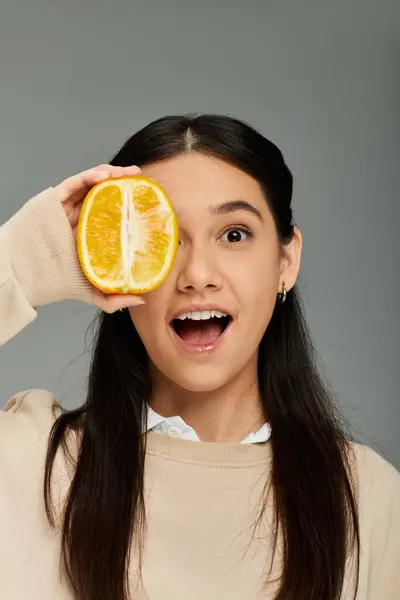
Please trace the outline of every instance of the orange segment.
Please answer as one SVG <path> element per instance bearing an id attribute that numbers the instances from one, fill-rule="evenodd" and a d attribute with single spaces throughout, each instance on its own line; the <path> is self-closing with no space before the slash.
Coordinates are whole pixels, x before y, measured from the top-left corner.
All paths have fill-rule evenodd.
<path id="1" fill-rule="evenodd" d="M 178 246 L 178 228 L 176 215 L 168 196 L 161 186 L 152 180 L 141 176 L 134 176 L 108 180 L 100 183 L 91 190 L 83 202 L 77 231 L 78 254 L 82 269 L 91 283 L 96 287 L 107 293 L 142 293 L 153 290 L 163 282 L 171 270 Z"/>

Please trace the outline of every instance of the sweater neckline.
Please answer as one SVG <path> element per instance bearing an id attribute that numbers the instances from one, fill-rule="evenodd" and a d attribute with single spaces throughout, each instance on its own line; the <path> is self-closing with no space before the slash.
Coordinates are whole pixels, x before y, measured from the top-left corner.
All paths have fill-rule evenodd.
<path id="1" fill-rule="evenodd" d="M 256 466 L 270 463 L 272 456 L 272 449 L 270 441 L 255 444 L 227 443 L 201 442 L 183 439 L 178 437 L 161 434 L 150 430 L 145 434 L 147 454 L 173 461 L 182 463 L 224 468 L 240 468 Z"/>
<path id="2" fill-rule="evenodd" d="M 184 439 L 201 442 L 195 430 L 190 426 L 178 415 L 170 417 L 164 417 L 152 409 L 150 405 L 147 405 L 147 417 L 146 428 L 142 431 L 149 431 L 151 430 L 158 433 L 175 435 Z M 259 443 L 267 441 L 271 436 L 271 425 L 266 421 L 258 430 L 250 432 L 240 443 Z M 174 433 L 168 433 L 171 429 Z"/>

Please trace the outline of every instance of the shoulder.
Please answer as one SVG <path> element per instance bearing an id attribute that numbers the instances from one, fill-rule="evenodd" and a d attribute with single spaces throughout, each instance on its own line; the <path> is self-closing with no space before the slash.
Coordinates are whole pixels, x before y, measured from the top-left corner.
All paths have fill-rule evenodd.
<path id="1" fill-rule="evenodd" d="M 352 450 L 358 478 L 361 487 L 381 488 L 383 486 L 392 485 L 396 486 L 400 485 L 400 473 L 392 464 L 370 447 L 356 443 L 350 444 Z"/>
<path id="2" fill-rule="evenodd" d="M 33 389 L 17 393 L 8 400 L 4 408 L 0 413 L 0 508 L 4 499 L 1 489 L 18 490 L 21 494 L 23 489 L 31 483 L 42 479 L 50 431 L 61 409 L 54 395 L 47 391 Z"/>
<path id="3" fill-rule="evenodd" d="M 54 395 L 44 390 L 27 390 L 12 396 L 0 412 L 0 514 L 9 515 L 11 525 L 16 524 L 19 518 L 21 522 L 15 530 L 21 529 L 20 524 L 26 521 L 29 532 L 32 524 L 36 522 L 42 512 L 43 490 L 45 467 L 50 431 L 61 409 Z M 62 477 L 65 471 L 59 471 Z"/>
<path id="4" fill-rule="evenodd" d="M 367 446 L 360 444 L 352 443 L 351 445 L 354 468 L 354 474 L 358 491 L 360 509 L 362 514 L 367 518 L 378 520 L 395 517 L 396 522 L 400 525 L 400 473 L 394 466 L 375 451 Z"/>
<path id="5" fill-rule="evenodd" d="M 8 400 L 0 414 L 0 455 L 5 445 L 12 444 L 22 448 L 34 440 L 39 441 L 42 437 L 47 439 L 48 435 L 53 424 L 57 417 L 61 412 L 61 408 L 55 396 L 49 391 L 38 389 L 32 389 L 17 393 Z"/>
<path id="6" fill-rule="evenodd" d="M 28 412 L 38 407 L 51 407 L 49 408 L 60 406 L 55 396 L 49 391 L 42 389 L 30 389 L 28 390 L 22 391 L 13 395 L 5 404 L 2 412 L 11 413 L 24 412 Z"/>
<path id="7" fill-rule="evenodd" d="M 368 598 L 378 598 L 382 600 L 393 600 L 399 597 L 400 581 L 400 475 L 396 468 L 372 449 L 358 444 L 353 444 L 353 455 L 355 459 L 358 483 L 358 501 L 361 551 L 360 574 L 361 585 L 368 589 Z"/>

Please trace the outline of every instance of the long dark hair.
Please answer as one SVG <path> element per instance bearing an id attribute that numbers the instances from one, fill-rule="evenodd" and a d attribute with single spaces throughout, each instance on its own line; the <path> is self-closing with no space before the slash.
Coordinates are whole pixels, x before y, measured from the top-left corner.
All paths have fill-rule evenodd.
<path id="1" fill-rule="evenodd" d="M 259 348 L 258 374 L 260 399 L 272 426 L 272 486 L 275 514 L 275 549 L 280 538 L 283 550 L 283 568 L 277 600 L 338 600 L 343 588 L 346 560 L 355 560 L 356 583 L 358 579 L 360 545 L 356 490 L 353 480 L 351 449 L 330 389 L 323 383 L 296 287 L 288 293 L 286 303 L 277 305 Z M 44 487 L 46 510 L 50 524 L 55 528 L 56 520 L 51 495 L 51 475 L 58 448 L 65 447 L 70 431 L 78 432 L 79 450 L 63 516 L 62 533 L 62 565 L 78 600 L 124 600 L 129 597 L 127 569 L 133 551 L 140 565 L 145 529 L 145 510 L 143 492 L 145 441 L 142 430 L 151 389 L 146 352 L 127 312 L 99 315 L 85 405 L 76 410 L 63 412 L 53 426 L 47 452 Z M 121 166 L 149 164 L 191 151 L 198 151 L 223 160 L 241 169 L 259 182 L 274 218 L 282 247 L 292 239 L 294 227 L 291 204 L 293 179 L 280 150 L 249 125 L 227 116 L 202 115 L 198 116 L 169 116 L 153 122 L 131 137 L 113 159 L 112 164 Z"/>

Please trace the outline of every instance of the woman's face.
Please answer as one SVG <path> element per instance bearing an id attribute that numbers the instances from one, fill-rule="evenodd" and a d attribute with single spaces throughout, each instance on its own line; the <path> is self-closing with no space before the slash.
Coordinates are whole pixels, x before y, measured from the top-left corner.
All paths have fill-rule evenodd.
<path id="1" fill-rule="evenodd" d="M 158 375 L 185 390 L 196 392 L 211 392 L 225 385 L 247 369 L 256 370 L 258 346 L 270 320 L 283 280 L 288 290 L 293 286 L 298 273 L 301 245 L 300 233 L 296 230 L 295 238 L 285 249 L 285 259 L 281 258 L 275 225 L 266 201 L 257 182 L 247 174 L 215 158 L 192 152 L 163 162 L 143 167 L 142 174 L 158 181 L 168 193 L 177 213 L 180 227 L 180 244 L 171 273 L 159 288 L 145 295 L 146 305 L 130 308 L 131 317 Z"/>

